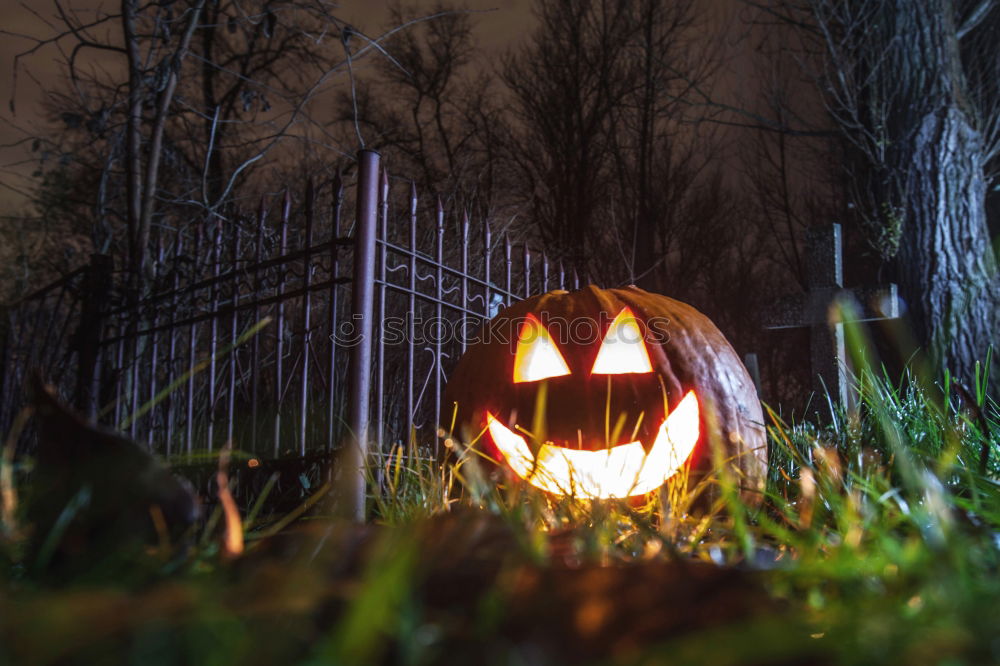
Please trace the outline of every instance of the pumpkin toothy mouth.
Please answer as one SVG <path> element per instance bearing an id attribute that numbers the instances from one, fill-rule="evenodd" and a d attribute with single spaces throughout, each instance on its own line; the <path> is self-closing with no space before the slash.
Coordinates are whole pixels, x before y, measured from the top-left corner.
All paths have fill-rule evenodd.
<path id="1" fill-rule="evenodd" d="M 524 437 L 514 432 L 487 411 L 487 426 L 493 442 L 517 476 L 543 491 L 560 495 L 570 495 L 586 499 L 622 498 L 646 494 L 660 487 L 682 467 L 691 456 L 699 437 L 699 406 L 694 392 L 690 390 L 660 425 L 651 450 L 647 454 L 640 441 L 635 441 L 595 451 L 572 449 L 546 442 L 539 449 L 537 455 L 533 455 Z"/>

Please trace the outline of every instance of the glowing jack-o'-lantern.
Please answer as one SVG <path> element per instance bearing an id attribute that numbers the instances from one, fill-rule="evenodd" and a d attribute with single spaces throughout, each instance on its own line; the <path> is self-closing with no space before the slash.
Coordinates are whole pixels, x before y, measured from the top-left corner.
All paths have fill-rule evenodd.
<path id="1" fill-rule="evenodd" d="M 633 287 L 606 290 L 590 286 L 575 292 L 555 291 L 518 302 L 497 315 L 470 345 L 447 383 L 445 421 L 454 417 L 460 437 L 475 444 L 521 479 L 546 492 L 590 499 L 631 497 L 655 491 L 687 464 L 695 480 L 712 470 L 711 445 L 719 446 L 729 464 L 735 467 L 746 499 L 758 500 L 765 474 L 766 450 L 761 411 L 752 382 L 732 347 L 705 316 L 681 302 Z"/>

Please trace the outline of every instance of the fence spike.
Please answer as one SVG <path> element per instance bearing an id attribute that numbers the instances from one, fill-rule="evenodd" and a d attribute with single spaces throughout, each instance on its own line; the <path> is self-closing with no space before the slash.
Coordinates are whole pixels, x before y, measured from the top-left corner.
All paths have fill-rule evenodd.
<path id="1" fill-rule="evenodd" d="M 484 223 L 483 236 L 484 240 L 483 247 L 483 254 L 484 266 L 483 270 L 484 280 L 484 316 L 489 320 L 491 313 L 491 251 L 492 237 L 491 228 L 488 219 L 484 219 Z"/>
<path id="2" fill-rule="evenodd" d="M 442 317 L 443 285 L 444 276 L 443 267 L 444 212 L 440 196 L 438 195 L 436 217 L 437 222 L 435 252 L 435 278 L 434 282 L 435 294 L 435 319 L 440 322 Z M 441 415 L 442 371 L 442 360 L 443 352 L 441 336 L 434 336 L 434 415 Z M 440 452 L 440 439 L 437 439 L 435 449 Z"/>
<path id="3" fill-rule="evenodd" d="M 542 292 L 546 294 L 549 290 L 548 288 L 549 274 L 549 263 L 547 254 L 544 250 L 542 253 Z"/>
<path id="4" fill-rule="evenodd" d="M 178 230 L 175 235 L 176 237 L 174 248 L 173 265 L 174 263 L 173 269 L 175 276 L 175 281 L 177 280 L 180 272 L 180 261 L 184 254 L 184 235 Z M 180 285 L 175 285 L 174 289 L 175 291 Z"/>
<path id="5" fill-rule="evenodd" d="M 408 437 L 415 425 L 415 411 L 416 407 L 414 390 L 415 364 L 415 323 L 417 303 L 416 299 L 417 285 L 417 228 L 418 224 L 417 207 L 417 193 L 415 182 L 411 180 L 409 232 L 407 262 L 408 287 L 407 291 L 408 313 L 405 319 L 407 332 L 406 371 L 406 432 Z"/>
<path id="6" fill-rule="evenodd" d="M 512 270 L 512 247 L 509 233 L 504 233 L 504 240 L 505 274 L 505 299 L 508 304 L 511 302 L 510 300 L 513 295 L 511 288 Z"/>
<path id="7" fill-rule="evenodd" d="M 311 310 L 312 254 L 315 195 L 313 179 L 309 177 L 306 182 L 305 202 L 303 274 L 302 281 L 304 292 L 302 298 L 302 343 L 299 398 L 299 454 L 305 457 L 307 444 L 309 383 L 311 340 Z"/>
<path id="8" fill-rule="evenodd" d="M 523 267 L 522 267 L 524 278 L 524 295 L 527 299 L 531 294 L 531 257 L 530 248 L 526 242 L 523 247 Z"/>
<path id="9" fill-rule="evenodd" d="M 376 407 L 375 412 L 376 418 L 375 429 L 377 446 L 381 447 L 384 443 L 385 413 L 385 337 L 377 334 L 376 351 L 377 356 Z M 388 228 L 389 206 L 389 182 L 387 169 L 382 169 L 382 191 L 377 210 L 377 226 L 375 232 L 376 239 L 380 238 L 386 242 L 389 238 Z M 378 246 L 378 274 L 379 272 L 377 320 L 380 327 L 385 320 L 387 284 L 387 249 L 384 243 Z"/>
<path id="10" fill-rule="evenodd" d="M 178 292 L 180 285 L 180 258 L 183 254 L 184 238 L 179 229 L 175 235 L 173 266 L 172 288 L 174 295 L 171 299 L 171 306 L 168 313 L 168 319 L 170 323 L 168 342 L 168 358 L 166 382 L 168 386 L 172 385 L 175 377 L 175 366 L 177 362 L 177 328 L 174 323 L 177 314 L 179 297 Z M 173 453 L 174 423 L 177 416 L 175 408 L 176 395 L 172 393 L 166 399 L 165 431 L 166 453 L 168 457 Z"/>
<path id="11" fill-rule="evenodd" d="M 339 239 L 341 224 L 342 210 L 344 198 L 344 189 L 342 173 L 338 169 L 332 184 L 331 232 L 331 241 L 335 241 Z M 330 250 L 336 254 L 336 246 Z"/>
<path id="12" fill-rule="evenodd" d="M 275 384 L 275 406 L 273 424 L 273 449 L 275 458 L 280 455 L 281 439 L 281 405 L 284 395 L 284 305 L 284 299 L 278 299 L 275 309 L 275 362 L 274 366 Z M 284 256 L 287 251 L 287 235 L 290 212 L 290 193 L 286 187 L 284 194 L 282 212 L 279 221 L 279 243 L 278 256 Z M 283 293 L 285 276 L 284 266 L 278 270 L 278 277 L 274 286 L 274 292 L 276 297 Z"/>
<path id="13" fill-rule="evenodd" d="M 227 441 L 233 443 L 236 405 L 235 401 L 236 381 L 236 369 L 240 350 L 235 348 L 238 335 L 239 319 L 240 281 L 237 268 L 241 251 L 239 231 L 239 225 L 233 225 L 231 244 L 232 260 L 231 300 L 232 312 L 230 321 L 229 342 L 231 349 L 228 360 L 227 423 Z"/>
<path id="14" fill-rule="evenodd" d="M 258 421 L 260 385 L 260 374 L 256 370 L 260 365 L 260 335 L 254 335 L 251 341 L 251 417 L 250 438 L 250 450 L 256 453 L 258 440 Z M 260 271 L 263 249 L 263 236 L 267 213 L 265 198 L 262 196 L 259 202 L 256 220 L 256 231 L 254 243 L 254 255 L 253 278 L 254 300 L 259 301 L 262 290 Z M 261 321 L 261 306 L 255 303 L 252 322 L 255 326 Z"/>
<path id="15" fill-rule="evenodd" d="M 341 170 L 339 168 L 335 174 L 331 186 L 334 200 L 341 199 L 343 196 L 343 178 Z"/>
<path id="16" fill-rule="evenodd" d="M 209 451 L 213 451 L 214 443 L 216 412 L 216 378 L 217 363 L 216 354 L 218 347 L 218 326 L 219 322 L 218 311 L 219 294 L 218 283 L 221 269 L 222 225 L 216 217 L 216 221 L 213 244 L 211 251 L 212 261 L 212 275 L 214 279 L 210 288 L 210 296 L 211 310 L 215 315 L 210 318 L 210 326 L 208 370 L 208 390 L 206 447 Z"/>

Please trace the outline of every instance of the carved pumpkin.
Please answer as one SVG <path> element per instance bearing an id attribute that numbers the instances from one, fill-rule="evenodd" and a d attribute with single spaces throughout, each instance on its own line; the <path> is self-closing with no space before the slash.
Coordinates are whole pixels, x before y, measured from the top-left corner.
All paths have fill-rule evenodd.
<path id="1" fill-rule="evenodd" d="M 593 499 L 630 497 L 655 491 L 687 463 L 694 480 L 712 471 L 712 439 L 738 471 L 745 500 L 759 501 L 765 478 L 766 446 L 761 409 L 751 379 L 734 350 L 710 320 L 687 304 L 633 287 L 606 290 L 590 286 L 574 292 L 554 291 L 515 303 L 491 320 L 461 358 L 446 388 L 444 421 L 455 419 L 456 433 L 528 483 L 548 493 Z"/>

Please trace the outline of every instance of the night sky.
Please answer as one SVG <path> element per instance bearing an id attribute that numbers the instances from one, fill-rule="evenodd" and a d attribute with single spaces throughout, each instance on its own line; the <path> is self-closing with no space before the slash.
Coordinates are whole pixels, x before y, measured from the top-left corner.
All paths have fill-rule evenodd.
<path id="1" fill-rule="evenodd" d="M 32 46 L 29 40 L 6 36 L 0 42 L 0 87 L 3 103 L 0 107 L 0 168 L 0 206 L 5 214 L 18 213 L 24 205 L 32 186 L 30 175 L 36 167 L 29 149 L 32 140 L 24 140 L 25 135 L 45 134 L 45 121 L 40 104 L 45 87 L 59 85 L 62 77 L 61 55 L 51 46 L 22 61 L 16 92 L 16 114 L 11 114 L 12 72 L 14 56 Z M 714 85 L 727 101 L 744 101 L 753 95 L 749 41 L 740 39 L 747 29 L 740 21 L 741 3 L 737 0 L 699 0 L 698 6 L 707 19 L 704 27 L 706 40 L 721 47 L 725 62 Z M 535 28 L 531 0 L 466 0 L 464 7 L 478 12 L 475 19 L 483 66 L 489 67 L 498 53 L 513 48 Z M 38 36 L 48 35 L 52 32 L 39 17 L 50 19 L 56 12 L 46 0 L 31 0 L 16 4 L 10 0 L 1 8 L 3 28 L 10 32 Z M 343 1 L 339 15 L 371 37 L 377 36 L 384 25 L 388 1 Z M 118 3 L 107 0 L 75 0 L 67 4 L 78 9 L 82 16 L 102 10 L 117 11 Z M 94 66 L 113 67 L 121 60 L 120 56 L 101 53 L 93 61 Z M 432 3 L 422 3 L 432 12 Z M 735 132 L 731 140 L 738 141 Z"/>

